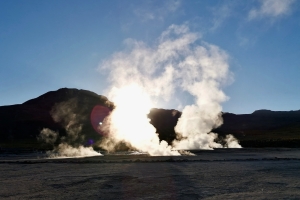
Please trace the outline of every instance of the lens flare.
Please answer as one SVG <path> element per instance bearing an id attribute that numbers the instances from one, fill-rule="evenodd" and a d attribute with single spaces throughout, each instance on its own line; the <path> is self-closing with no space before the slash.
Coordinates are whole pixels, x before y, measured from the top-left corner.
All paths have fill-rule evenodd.
<path id="1" fill-rule="evenodd" d="M 103 135 L 105 134 L 101 129 L 102 124 L 106 117 L 110 114 L 110 110 L 107 107 L 99 105 L 96 105 L 92 110 L 91 112 L 90 119 L 92 125 L 95 131 Z"/>

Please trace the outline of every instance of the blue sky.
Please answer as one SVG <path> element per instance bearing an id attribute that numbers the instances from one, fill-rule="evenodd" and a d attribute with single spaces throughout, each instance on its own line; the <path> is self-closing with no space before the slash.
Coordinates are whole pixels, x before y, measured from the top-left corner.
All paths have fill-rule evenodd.
<path id="1" fill-rule="evenodd" d="M 230 99 L 223 104 L 223 111 L 240 114 L 245 113 L 250 113 L 258 109 L 283 110 L 300 110 L 300 88 L 300 15 L 299 11 L 300 1 L 292 0 L 256 0 L 242 1 L 238 0 L 226 1 L 194 1 L 190 0 L 184 1 L 173 0 L 167 1 L 145 1 L 135 0 L 125 1 L 121 0 L 101 1 L 96 0 L 78 1 L 74 0 L 50 1 L 29 0 L 25 1 L 0 1 L 0 105 L 8 105 L 21 103 L 51 90 L 56 90 L 63 87 L 86 89 L 104 95 L 107 87 L 107 73 L 99 71 L 99 64 L 108 58 L 115 52 L 121 51 L 125 48 L 124 43 L 127 38 L 132 38 L 150 45 L 172 24 L 178 25 L 187 24 L 191 31 L 201 34 L 201 40 L 217 46 L 227 52 L 230 57 L 230 68 L 235 81 L 223 88 L 226 94 Z"/>

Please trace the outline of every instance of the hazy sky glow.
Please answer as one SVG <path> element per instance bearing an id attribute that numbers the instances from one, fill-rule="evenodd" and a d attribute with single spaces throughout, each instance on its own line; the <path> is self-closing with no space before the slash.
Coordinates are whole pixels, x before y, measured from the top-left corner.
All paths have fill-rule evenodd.
<path id="1" fill-rule="evenodd" d="M 189 27 L 190 31 L 198 34 L 201 39 L 195 43 L 205 42 L 217 46 L 228 54 L 230 70 L 233 74 L 234 81 L 230 84 L 224 85 L 223 90 L 230 99 L 222 104 L 224 112 L 243 113 L 250 113 L 257 109 L 286 110 L 300 110 L 300 88 L 300 14 L 299 9 L 300 1 L 294 0 L 256 0 L 242 1 L 238 0 L 224 1 L 194 1 L 190 0 L 182 1 L 177 0 L 163 1 L 118 0 L 106 1 L 91 0 L 83 1 L 70 0 L 60 1 L 42 1 L 38 0 L 18 1 L 0 1 L 0 105 L 7 105 L 21 103 L 29 99 L 34 98 L 48 91 L 66 87 L 90 90 L 100 94 L 106 95 L 108 72 L 99 70 L 99 65 L 114 54 L 128 48 L 128 41 L 140 41 L 150 47 L 157 45 L 157 38 L 173 24 L 180 25 L 184 24 Z M 157 105 L 158 107 L 173 108 L 174 103 Z M 183 93 L 186 97 L 186 104 L 192 102 L 191 97 Z"/>

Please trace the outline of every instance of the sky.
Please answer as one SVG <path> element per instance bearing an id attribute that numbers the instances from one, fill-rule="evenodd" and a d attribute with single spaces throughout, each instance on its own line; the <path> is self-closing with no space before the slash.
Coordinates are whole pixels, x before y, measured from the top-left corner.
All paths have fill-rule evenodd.
<path id="1" fill-rule="evenodd" d="M 117 52 L 121 52 L 127 48 L 126 44 L 129 40 L 140 41 L 150 46 L 154 44 L 164 31 L 173 25 L 186 25 L 190 31 L 202 36 L 198 44 L 206 43 L 215 45 L 226 52 L 229 57 L 229 63 L 232 80 L 222 86 L 222 89 L 229 98 L 226 102 L 222 103 L 223 111 L 239 114 L 247 114 L 259 109 L 266 109 L 278 111 L 300 110 L 300 86 L 300 1 L 294 0 L 250 0 L 246 1 L 234 0 L 205 0 L 201 1 L 159 0 L 148 1 L 132 0 L 125 1 L 121 0 L 102 1 L 94 0 L 81 1 L 77 0 L 54 0 L 50 1 L 30 0 L 25 1 L 17 0 L 8 1 L 0 0 L 0 106 L 6 105 L 19 104 L 48 92 L 65 87 L 89 90 L 106 96 L 108 84 L 108 73 L 98 66 Z M 176 108 L 171 102 L 156 106 L 169 109 Z M 187 95 L 183 103 L 188 104 L 192 102 L 191 97 Z"/>

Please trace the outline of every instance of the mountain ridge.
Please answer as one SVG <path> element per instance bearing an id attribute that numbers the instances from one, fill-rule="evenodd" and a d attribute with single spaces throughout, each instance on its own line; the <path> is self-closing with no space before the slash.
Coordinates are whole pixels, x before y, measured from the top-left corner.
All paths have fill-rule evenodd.
<path id="1" fill-rule="evenodd" d="M 79 119 L 78 123 L 83 123 L 82 132 L 87 138 L 100 139 L 101 137 L 93 128 L 90 122 L 90 115 L 93 108 L 97 105 L 104 106 L 111 110 L 114 108 L 114 104 L 107 99 L 106 97 L 87 90 L 81 90 L 73 88 L 62 88 L 55 91 L 50 91 L 27 101 L 21 104 L 0 106 L 0 146 L 19 146 L 24 147 L 23 142 L 33 146 L 39 146 L 37 139 L 40 132 L 43 128 L 48 128 L 60 132 L 64 134 L 66 130 L 63 124 L 54 120 L 51 112 L 55 105 L 72 100 L 78 106 L 73 106 L 71 112 L 84 116 Z M 300 110 L 292 111 L 274 111 L 262 109 L 249 114 L 222 113 L 224 123 L 219 127 L 211 131 L 218 133 L 221 138 L 228 134 L 234 135 L 240 142 L 243 147 L 300 147 Z M 150 122 L 156 129 L 160 139 L 165 140 L 170 144 L 176 137 L 174 129 L 178 119 L 181 115 L 180 111 L 173 109 L 152 108 L 148 115 Z"/>

